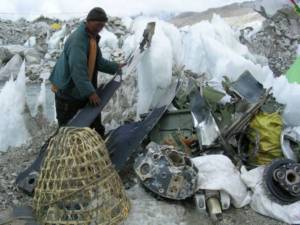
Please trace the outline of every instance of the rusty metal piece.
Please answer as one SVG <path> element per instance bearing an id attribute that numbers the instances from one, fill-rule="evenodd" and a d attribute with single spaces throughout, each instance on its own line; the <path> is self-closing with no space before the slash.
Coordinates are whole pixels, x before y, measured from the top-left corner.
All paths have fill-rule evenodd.
<path id="1" fill-rule="evenodd" d="M 160 196 L 167 198 L 176 200 L 180 200 L 185 199 L 195 194 L 197 186 L 197 170 L 188 156 L 185 154 L 176 150 L 173 146 L 159 145 L 153 142 L 151 142 L 147 147 L 147 153 L 138 157 L 135 163 L 134 167 L 135 171 L 142 182 L 145 186 L 147 188 Z"/>
<path id="2" fill-rule="evenodd" d="M 276 201 L 281 204 L 290 204 L 300 200 L 300 164 L 288 159 L 279 159 L 281 160 L 276 160 L 269 166 L 265 169 L 264 174 L 264 180 L 267 191 L 270 193 L 270 197 Z"/>

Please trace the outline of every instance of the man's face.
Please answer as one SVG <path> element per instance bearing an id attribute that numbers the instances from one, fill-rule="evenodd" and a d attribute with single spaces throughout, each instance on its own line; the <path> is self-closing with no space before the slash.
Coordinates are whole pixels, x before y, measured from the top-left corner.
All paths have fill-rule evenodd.
<path id="1" fill-rule="evenodd" d="M 99 33 L 104 27 L 106 23 L 107 22 L 95 21 L 88 21 L 87 23 L 87 27 L 90 32 L 95 35 Z"/>

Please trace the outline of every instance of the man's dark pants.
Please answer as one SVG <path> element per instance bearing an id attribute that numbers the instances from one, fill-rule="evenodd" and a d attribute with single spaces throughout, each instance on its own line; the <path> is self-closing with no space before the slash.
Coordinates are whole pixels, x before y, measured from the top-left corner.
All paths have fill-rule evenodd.
<path id="1" fill-rule="evenodd" d="M 58 121 L 59 126 L 65 126 L 74 116 L 81 109 L 89 102 L 87 101 L 70 101 L 63 99 L 60 98 L 56 96 L 55 97 L 56 113 L 56 117 Z M 103 138 L 105 133 L 105 129 L 102 123 L 101 118 L 101 114 L 100 114 L 93 123 L 90 127 L 95 129 Z"/>

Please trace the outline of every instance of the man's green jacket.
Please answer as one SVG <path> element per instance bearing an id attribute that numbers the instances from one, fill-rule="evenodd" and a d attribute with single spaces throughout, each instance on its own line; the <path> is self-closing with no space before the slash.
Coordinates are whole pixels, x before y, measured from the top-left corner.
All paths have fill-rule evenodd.
<path id="1" fill-rule="evenodd" d="M 59 90 L 57 94 L 67 96 L 74 100 L 86 100 L 94 91 L 95 93 L 96 81 L 95 83 L 97 71 L 99 71 L 110 74 L 115 74 L 118 69 L 118 64 L 114 62 L 109 61 L 103 58 L 101 51 L 99 47 L 97 47 L 97 54 L 95 68 L 94 78 L 92 82 L 88 79 L 88 66 L 89 44 L 89 37 L 88 33 L 86 29 L 86 25 L 83 21 L 77 30 L 72 33 L 67 40 L 65 44 L 64 49 L 57 62 L 51 74 L 49 79 Z M 99 43 L 99 38 L 97 40 Z"/>

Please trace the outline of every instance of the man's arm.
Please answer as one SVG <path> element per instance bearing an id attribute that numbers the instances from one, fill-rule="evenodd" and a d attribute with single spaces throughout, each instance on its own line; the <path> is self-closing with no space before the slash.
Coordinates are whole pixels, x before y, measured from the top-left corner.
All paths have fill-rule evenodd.
<path id="1" fill-rule="evenodd" d="M 97 68 L 98 71 L 114 75 L 120 68 L 119 64 L 115 62 L 113 62 L 103 58 L 101 53 L 99 49 L 99 55 L 98 55 L 96 64 Z"/>
<path id="2" fill-rule="evenodd" d="M 80 46 L 81 43 L 75 43 L 77 44 L 73 45 L 69 52 L 69 59 L 68 61 L 71 75 L 72 79 L 80 93 L 81 97 L 84 98 L 91 96 L 95 91 L 95 89 L 91 82 L 88 78 L 87 63 L 87 58 L 86 54 L 83 49 L 84 49 L 83 46 Z"/>

